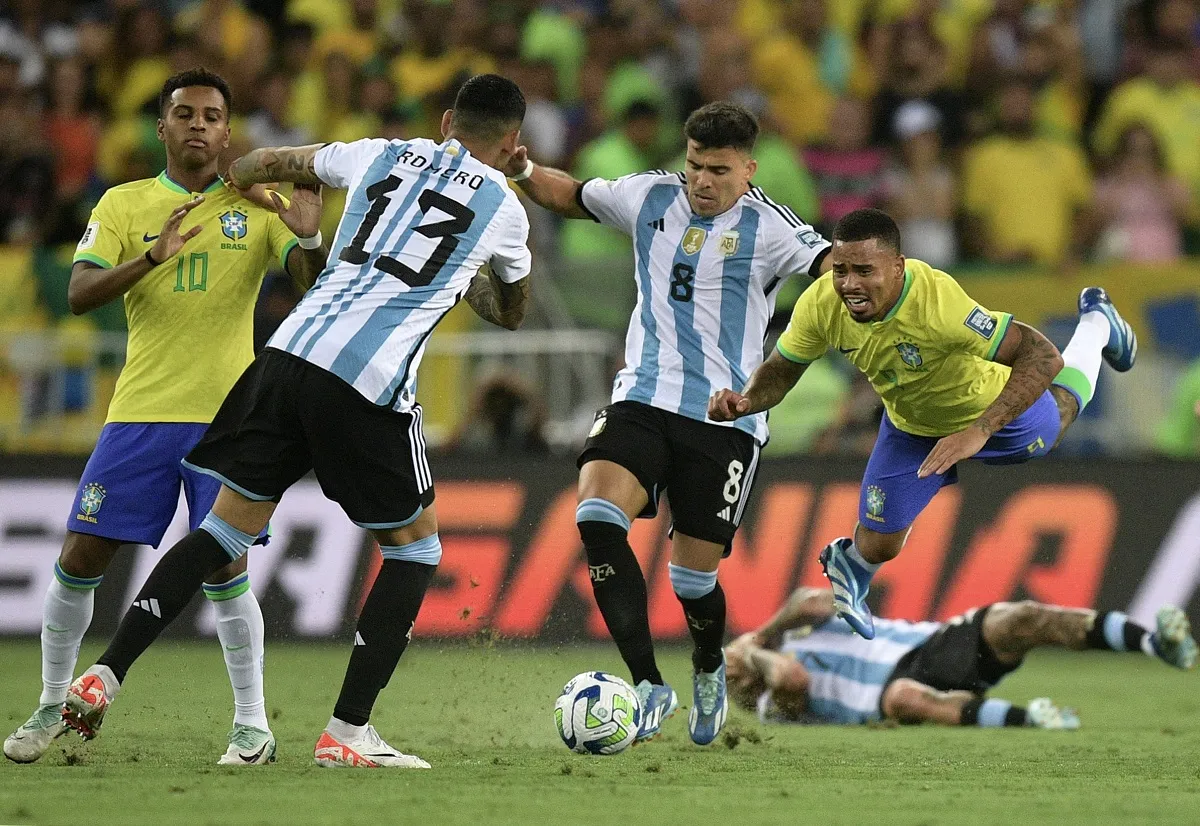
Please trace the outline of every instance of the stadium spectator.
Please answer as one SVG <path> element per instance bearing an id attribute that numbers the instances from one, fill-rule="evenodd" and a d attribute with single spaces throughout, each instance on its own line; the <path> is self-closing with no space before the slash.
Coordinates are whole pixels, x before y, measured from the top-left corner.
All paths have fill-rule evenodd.
<path id="1" fill-rule="evenodd" d="M 941 138 L 946 147 L 957 148 L 965 138 L 967 106 L 963 93 L 949 82 L 946 49 L 926 26 L 915 23 L 903 23 L 890 28 L 887 39 L 885 70 L 881 78 L 881 87 L 873 102 L 872 144 L 887 145 L 895 140 L 894 128 L 896 111 L 907 101 L 924 100 L 939 112 Z"/>
<path id="2" fill-rule="evenodd" d="M 879 640 L 870 643 L 856 636 L 847 623 L 834 616 L 834 601 L 828 589 L 799 588 L 761 628 L 740 637 L 725 648 L 730 692 L 736 703 L 766 723 L 812 723 L 861 724 L 887 719 L 906 724 L 927 723 L 984 727 L 1029 726 L 1050 729 L 1078 729 L 1080 721 L 1073 711 L 1059 708 L 1046 698 L 1033 699 L 1026 709 L 987 695 L 1004 677 L 1021 667 L 1027 653 L 1038 648 L 1109 651 L 1148 655 L 1177 668 L 1192 669 L 1198 650 L 1185 612 L 1175 607 L 1160 608 L 1153 632 L 1130 620 L 1123 612 L 1058 607 L 1030 601 L 996 603 L 971 610 L 944 623 L 882 620 Z"/>
<path id="3" fill-rule="evenodd" d="M 453 9 L 451 4 L 440 0 L 412 0 L 404 5 L 412 27 L 413 38 L 390 63 L 389 71 L 401 96 L 410 99 L 423 99 L 449 87 L 458 79 L 496 70 L 493 59 L 470 45 L 451 43 Z"/>
<path id="4" fill-rule="evenodd" d="M 1122 134 L 1112 170 L 1096 183 L 1095 208 L 1101 228 L 1097 251 L 1100 257 L 1127 261 L 1166 262 L 1179 260 L 1183 253 L 1182 225 L 1193 213 L 1193 201 L 1187 185 L 1167 172 L 1163 153 L 1153 132 L 1143 125 L 1133 125 Z"/>
<path id="5" fill-rule="evenodd" d="M 89 86 L 83 63 L 78 58 L 65 58 L 55 62 L 50 70 L 46 90 L 46 108 L 42 120 L 42 132 L 53 152 L 55 168 L 55 184 L 59 199 L 72 199 L 81 193 L 94 173 L 101 126 L 95 95 Z"/>
<path id="6" fill-rule="evenodd" d="M 781 28 L 766 35 L 753 49 L 752 63 L 754 81 L 769 98 L 771 115 L 789 139 L 805 145 L 836 139 L 836 125 L 831 122 L 836 101 L 846 95 L 870 95 L 872 84 L 852 39 L 829 22 L 827 0 L 785 0 L 782 4 Z"/>
<path id="7" fill-rule="evenodd" d="M 1039 134 L 1078 144 L 1081 139 L 1087 100 L 1081 44 L 1076 27 L 1044 19 L 1039 26 L 1030 28 L 1022 43 L 1020 73 L 1029 80 L 1035 92 L 1035 129 Z"/>
<path id="8" fill-rule="evenodd" d="M 945 269 L 957 262 L 957 241 L 954 223 L 956 196 L 954 175 L 942 154 L 940 134 L 941 117 L 936 108 L 921 99 L 904 103 L 896 112 L 894 131 L 900 146 L 896 160 L 885 176 L 884 185 L 888 208 L 900 227 L 906 255 L 920 259 L 939 269 Z"/>
<path id="9" fill-rule="evenodd" d="M 12 90 L 0 98 L 0 243 L 28 243 L 35 239 L 40 219 L 54 199 L 54 167 L 52 157 L 40 139 L 39 115 L 30 94 L 17 90 Z M 0 76 L 15 67 L 15 62 L 0 57 Z"/>
<path id="10" fill-rule="evenodd" d="M 970 147 L 965 155 L 963 177 L 963 207 L 967 217 L 967 228 L 962 238 L 968 252 L 992 264 L 1026 264 L 1059 265 L 1080 255 L 1086 238 L 1088 205 L 1092 192 L 1091 176 L 1082 152 L 1075 145 L 1039 136 L 1034 131 L 1033 89 L 1020 78 L 1010 78 L 998 93 L 998 132 Z"/>
<path id="11" fill-rule="evenodd" d="M 561 252 L 565 265 L 556 280 L 575 320 L 585 326 L 619 331 L 625 327 L 636 298 L 635 283 L 629 272 L 627 261 L 632 246 L 627 234 L 593 222 L 573 221 L 564 226 L 561 235 Z M 648 100 L 634 100 L 621 115 L 619 127 L 610 130 L 580 150 L 572 173 L 582 181 L 594 178 L 613 179 L 636 172 L 661 167 L 664 159 L 655 154 L 661 115 L 655 103 Z"/>
<path id="12" fill-rule="evenodd" d="M 312 142 L 313 137 L 303 125 L 294 125 L 289 122 L 289 113 L 292 102 L 293 77 L 283 69 L 266 72 L 257 85 L 258 104 L 247 118 L 244 131 L 253 148 L 264 146 L 301 145 Z"/>
<path id="13" fill-rule="evenodd" d="M 241 0 L 201 0 L 182 9 L 174 18 L 176 32 L 200 43 L 209 56 L 217 60 L 228 78 L 235 94 L 249 97 L 253 82 L 264 70 L 270 55 L 270 32 L 264 21 L 246 8 Z"/>
<path id="14" fill-rule="evenodd" d="M 546 413 L 533 388 L 518 376 L 510 373 L 501 373 L 484 380 L 476 387 L 469 410 L 455 435 L 448 442 L 446 450 L 492 456 L 537 456 L 549 453 L 549 445 L 545 435 Z"/>
<path id="15" fill-rule="evenodd" d="M 1166 416 L 1159 424 L 1155 439 L 1155 447 L 1161 454 L 1181 459 L 1200 457 L 1200 359 L 1191 364 L 1175 386 L 1170 407 Z"/>
<path id="16" fill-rule="evenodd" d="M 843 216 L 855 210 L 880 205 L 884 196 L 883 175 L 888 156 L 883 149 L 869 145 L 869 111 L 862 101 L 852 98 L 844 98 L 836 102 L 830 116 L 828 140 L 824 144 L 804 150 L 804 161 L 815 182 L 820 206 L 820 227 L 830 228 Z"/>
<path id="17" fill-rule="evenodd" d="M 1164 152 L 1169 170 L 1183 180 L 1194 194 L 1200 193 L 1200 121 L 1194 114 L 1200 110 L 1200 84 L 1189 75 L 1189 47 L 1177 41 L 1157 41 L 1148 57 L 1145 76 L 1133 78 L 1120 85 L 1110 97 L 1097 124 L 1094 140 L 1097 151 L 1110 156 L 1116 149 L 1121 133 L 1132 124 L 1145 123 L 1154 132 Z"/>

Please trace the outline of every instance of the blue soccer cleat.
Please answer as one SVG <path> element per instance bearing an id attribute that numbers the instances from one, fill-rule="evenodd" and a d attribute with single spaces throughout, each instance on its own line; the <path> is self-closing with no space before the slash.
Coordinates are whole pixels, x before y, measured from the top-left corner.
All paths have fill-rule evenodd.
<path id="1" fill-rule="evenodd" d="M 853 543 L 851 538 L 843 537 L 833 541 L 821 552 L 819 560 L 832 587 L 837 615 L 841 617 L 862 637 L 869 640 L 875 637 L 872 615 L 866 603 L 871 577 L 870 572 L 864 570 L 850 559 L 846 552 Z"/>
<path id="2" fill-rule="evenodd" d="M 1101 312 L 1110 324 L 1110 336 L 1107 344 L 1102 351 L 1103 358 L 1116 371 L 1125 372 L 1131 369 L 1134 364 L 1137 353 L 1137 338 L 1131 327 L 1120 315 L 1104 289 L 1097 286 L 1085 288 L 1080 295 L 1078 305 L 1080 315 L 1090 312 Z"/>
<path id="3" fill-rule="evenodd" d="M 634 743 L 635 745 L 653 739 L 661 733 L 662 723 L 678 709 L 678 699 L 675 691 L 668 685 L 655 685 L 644 679 L 635 688 L 642 714 L 642 719 Z"/>
<path id="4" fill-rule="evenodd" d="M 708 745 L 717 737 L 724 725 L 728 714 L 728 701 L 726 687 L 726 669 L 723 656 L 722 663 L 715 672 L 695 672 L 693 676 L 693 705 L 689 715 L 689 733 L 693 742 L 699 745 Z"/>

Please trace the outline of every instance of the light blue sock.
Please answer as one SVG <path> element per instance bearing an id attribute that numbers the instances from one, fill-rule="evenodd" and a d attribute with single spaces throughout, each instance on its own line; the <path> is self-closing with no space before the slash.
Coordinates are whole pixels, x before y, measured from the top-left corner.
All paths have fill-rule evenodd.
<path id="1" fill-rule="evenodd" d="M 576 513 L 576 523 L 582 523 L 588 521 L 606 522 L 617 526 L 626 531 L 630 530 L 631 522 L 624 512 L 616 505 L 606 500 L 599 498 L 589 498 L 579 503 Z"/>
<path id="2" fill-rule="evenodd" d="M 698 599 L 712 592 L 716 587 L 718 576 L 718 571 L 704 572 L 669 563 L 668 568 L 669 577 L 676 595 L 682 599 Z"/>
<path id="3" fill-rule="evenodd" d="M 979 727 L 1003 727 L 1009 711 L 1012 707 L 1012 703 L 1002 699 L 990 698 L 984 701 L 978 712 L 977 723 Z"/>
<path id="4" fill-rule="evenodd" d="M 234 562 L 247 553 L 257 537 L 243 532 L 230 525 L 211 511 L 204 519 L 199 527 L 212 535 Z"/>
<path id="5" fill-rule="evenodd" d="M 439 535 L 435 534 L 401 546 L 388 546 L 380 545 L 381 556 L 386 560 L 390 559 L 408 561 L 435 566 L 439 564 L 442 556 L 442 550 Z"/>

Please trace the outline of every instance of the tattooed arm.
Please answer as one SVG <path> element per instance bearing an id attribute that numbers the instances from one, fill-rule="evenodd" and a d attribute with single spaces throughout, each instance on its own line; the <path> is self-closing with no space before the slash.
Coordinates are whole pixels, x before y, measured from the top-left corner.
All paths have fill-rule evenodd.
<path id="1" fill-rule="evenodd" d="M 488 266 L 474 276 L 465 296 L 465 300 L 482 319 L 498 326 L 511 330 L 516 330 L 521 326 L 527 310 L 530 294 L 529 276 L 512 283 L 507 283 L 498 278 Z"/>
<path id="2" fill-rule="evenodd" d="M 323 183 L 315 171 L 315 156 L 322 143 L 298 147 L 268 147 L 253 150 L 232 163 L 227 173 L 228 181 L 239 189 L 244 189 L 254 184 L 287 181 L 313 185 Z"/>
<path id="3" fill-rule="evenodd" d="M 807 368 L 807 364 L 794 362 L 786 358 L 776 349 L 752 374 L 741 394 L 729 389 L 718 390 L 709 400 L 708 417 L 715 422 L 732 421 L 740 417 L 760 412 L 776 406 L 796 384 Z"/>
<path id="4" fill-rule="evenodd" d="M 918 478 L 946 472 L 957 462 L 975 455 L 991 436 L 1029 409 L 1050 386 L 1054 378 L 1063 367 L 1063 360 L 1056 347 L 1041 333 L 1033 327 L 1014 321 L 1009 326 L 995 356 L 995 361 L 1012 367 L 1009 379 L 997 397 L 967 429 L 940 439 L 918 470 Z"/>

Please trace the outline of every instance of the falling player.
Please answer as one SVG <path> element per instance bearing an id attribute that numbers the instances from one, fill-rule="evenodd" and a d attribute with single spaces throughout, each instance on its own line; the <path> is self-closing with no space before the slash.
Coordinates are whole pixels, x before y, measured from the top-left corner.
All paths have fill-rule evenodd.
<path id="1" fill-rule="evenodd" d="M 789 324 L 773 352 L 740 392 L 724 388 L 710 398 L 709 417 L 730 422 L 768 409 L 779 403 L 811 363 L 835 347 L 864 373 L 882 398 L 885 411 L 861 487 L 859 517 L 854 536 L 836 539 L 820 554 L 840 615 L 864 638 L 873 638 L 872 618 L 865 601 L 872 576 L 879 566 L 899 554 L 914 520 L 942 486 L 957 482 L 956 462 L 973 457 L 1002 465 L 1049 454 L 1093 396 L 1102 359 L 1119 372 L 1131 369 L 1136 355 L 1136 337 L 1101 287 L 1088 287 L 1079 298 L 1079 323 L 1063 355 L 1038 330 L 977 305 L 949 275 L 900 254 L 900 234 L 893 220 L 881 211 L 867 209 L 849 213 L 836 225 L 831 253 L 832 277 L 818 281 L 798 299 Z"/>

